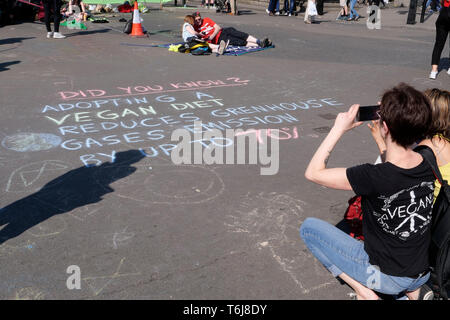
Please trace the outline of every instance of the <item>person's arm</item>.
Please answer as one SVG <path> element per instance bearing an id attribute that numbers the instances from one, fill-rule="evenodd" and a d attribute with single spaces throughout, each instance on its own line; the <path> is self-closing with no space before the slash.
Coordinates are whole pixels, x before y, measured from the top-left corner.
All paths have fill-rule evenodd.
<path id="1" fill-rule="evenodd" d="M 362 122 L 354 122 L 359 108 L 358 104 L 351 106 L 347 112 L 339 113 L 332 128 L 313 156 L 305 172 L 305 177 L 309 180 L 321 185 L 331 188 L 345 190 L 352 190 L 346 174 L 346 168 L 327 168 L 327 163 L 332 151 L 339 140 L 345 132 L 354 128 L 362 124 Z"/>
<path id="2" fill-rule="evenodd" d="M 221 27 L 216 23 L 214 26 L 214 31 L 210 36 L 208 39 L 208 40 L 212 41 L 221 29 Z"/>
<path id="3" fill-rule="evenodd" d="M 191 25 L 187 25 L 186 28 L 188 32 L 194 36 L 201 36 L 201 34 L 195 31 L 195 30 Z"/>
<path id="4" fill-rule="evenodd" d="M 381 135 L 380 125 L 380 121 L 378 120 L 374 120 L 367 124 L 375 141 L 379 149 L 382 162 L 385 162 L 386 156 L 386 144 L 384 140 Z"/>

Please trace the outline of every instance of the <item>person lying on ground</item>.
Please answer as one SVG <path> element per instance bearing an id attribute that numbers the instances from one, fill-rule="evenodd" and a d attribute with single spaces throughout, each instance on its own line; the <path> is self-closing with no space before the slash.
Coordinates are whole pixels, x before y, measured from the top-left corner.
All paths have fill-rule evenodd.
<path id="1" fill-rule="evenodd" d="M 191 41 L 205 41 L 201 38 L 202 34 L 194 30 L 194 23 L 195 21 L 194 16 L 190 15 L 186 15 L 184 19 L 184 23 L 182 27 L 182 36 L 183 40 L 187 43 Z M 219 45 L 211 43 L 208 43 L 209 48 L 211 49 L 213 53 L 224 54 L 225 51 L 228 45 L 224 40 L 222 40 Z"/>
<path id="2" fill-rule="evenodd" d="M 230 45 L 236 46 L 257 47 L 263 47 L 263 48 L 271 46 L 272 44 L 271 40 L 267 38 L 260 40 L 255 37 L 248 34 L 244 32 L 239 31 L 232 27 L 223 28 L 208 17 L 202 18 L 200 12 L 196 12 L 193 14 L 195 21 L 194 28 L 196 32 L 200 33 L 202 38 L 206 40 L 208 43 L 217 44 L 223 40 Z"/>

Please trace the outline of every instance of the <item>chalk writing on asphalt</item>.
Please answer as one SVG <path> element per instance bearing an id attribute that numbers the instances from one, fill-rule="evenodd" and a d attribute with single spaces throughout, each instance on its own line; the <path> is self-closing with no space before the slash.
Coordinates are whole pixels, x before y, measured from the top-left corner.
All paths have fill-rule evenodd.
<path id="1" fill-rule="evenodd" d="M 3 139 L 3 145 L 17 151 L 45 150 L 51 148 L 60 148 L 67 152 L 76 153 L 83 165 L 89 167 L 115 161 L 116 152 L 125 146 L 137 149 L 145 156 L 151 158 L 162 156 L 167 158 L 177 146 L 177 142 L 171 141 L 171 133 L 177 129 L 185 129 L 193 133 L 202 133 L 214 130 L 241 129 L 239 135 L 255 136 L 260 145 L 265 137 L 278 140 L 293 140 L 298 139 L 303 112 L 314 109 L 341 106 L 345 105 L 331 97 L 325 97 L 306 99 L 295 99 L 274 103 L 262 103 L 250 105 L 231 105 L 224 99 L 216 96 L 206 89 L 221 87 L 242 86 L 248 85 L 251 81 L 234 77 L 230 77 L 222 80 L 208 80 L 170 83 L 164 84 L 145 84 L 130 86 L 118 86 L 111 90 L 97 88 L 56 92 L 59 101 L 53 104 L 46 104 L 39 107 L 39 113 L 46 125 L 46 134 L 12 134 Z M 215 137 L 210 137 L 208 141 L 196 141 L 206 148 L 211 144 L 217 145 Z M 194 92 L 187 94 L 177 93 L 188 89 Z M 201 128 L 195 128 L 194 122 L 201 122 Z M 228 141 L 223 146 L 228 146 L 234 141 Z"/>

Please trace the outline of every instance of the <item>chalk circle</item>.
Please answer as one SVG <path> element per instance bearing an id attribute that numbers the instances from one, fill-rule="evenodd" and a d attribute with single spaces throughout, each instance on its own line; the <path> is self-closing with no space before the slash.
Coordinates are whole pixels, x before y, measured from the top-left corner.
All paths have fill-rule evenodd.
<path id="1" fill-rule="evenodd" d="M 62 141 L 60 137 L 52 134 L 44 133 L 20 133 L 5 137 L 2 141 L 2 146 L 7 149 L 19 152 L 27 152 L 48 150 L 53 148 L 59 146 Z"/>
<path id="2" fill-rule="evenodd" d="M 194 204 L 207 202 L 219 196 L 225 189 L 224 182 L 214 170 L 202 166 L 186 165 L 180 166 L 170 165 L 152 166 L 152 171 L 148 170 L 148 165 L 133 165 L 138 169 L 133 174 L 123 179 L 119 179 L 109 185 L 114 190 L 113 195 L 124 198 L 142 202 L 161 204 Z M 114 172 L 111 171 L 112 177 L 114 177 Z"/>
<path id="3" fill-rule="evenodd" d="M 53 236 L 57 235 L 61 233 L 67 229 L 67 223 L 63 217 L 57 216 L 49 219 L 27 230 L 28 233 L 35 237 L 40 238 Z"/>

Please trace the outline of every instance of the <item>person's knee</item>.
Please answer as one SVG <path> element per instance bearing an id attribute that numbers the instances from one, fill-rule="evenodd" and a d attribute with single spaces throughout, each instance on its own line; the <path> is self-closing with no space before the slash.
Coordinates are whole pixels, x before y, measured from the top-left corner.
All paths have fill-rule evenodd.
<path id="1" fill-rule="evenodd" d="M 316 218 L 310 217 L 309 217 L 305 219 L 301 226 L 299 230 L 300 234 L 300 236 L 303 240 L 305 239 L 308 232 L 314 229 L 316 229 L 315 227 L 321 220 Z"/>

